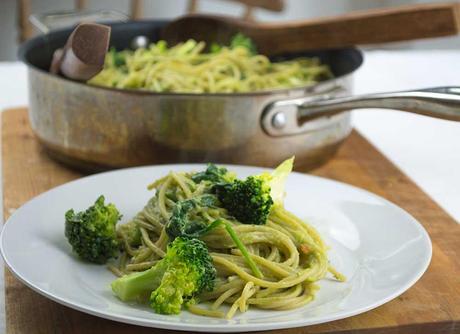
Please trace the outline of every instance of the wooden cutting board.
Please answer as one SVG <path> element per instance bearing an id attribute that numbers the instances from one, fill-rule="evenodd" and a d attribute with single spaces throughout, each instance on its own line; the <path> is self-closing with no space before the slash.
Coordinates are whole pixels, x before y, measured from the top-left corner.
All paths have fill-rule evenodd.
<path id="1" fill-rule="evenodd" d="M 460 333 L 460 226 L 435 203 L 358 133 L 353 132 L 334 159 L 319 169 L 315 170 L 313 174 L 339 180 L 371 191 L 397 204 L 409 212 L 423 224 L 432 238 L 433 246 L 433 259 L 428 270 L 418 283 L 398 298 L 376 309 L 357 316 L 324 324 L 294 329 L 278 330 L 278 334 L 309 333 L 379 333 L 403 334 L 426 333 Z M 16 209 L 29 199 L 59 184 L 78 178 L 83 175 L 59 164 L 48 158 L 43 149 L 36 141 L 30 127 L 25 108 L 3 112 L 2 119 L 3 202 L 5 219 Z M 63 306 L 45 298 L 23 285 L 6 270 L 6 325 L 8 334 L 25 333 L 95 333 L 99 334 L 136 333 L 174 333 L 170 331 L 138 327 L 98 318 Z M 46 258 L 43 263 L 38 265 L 46 265 Z"/>

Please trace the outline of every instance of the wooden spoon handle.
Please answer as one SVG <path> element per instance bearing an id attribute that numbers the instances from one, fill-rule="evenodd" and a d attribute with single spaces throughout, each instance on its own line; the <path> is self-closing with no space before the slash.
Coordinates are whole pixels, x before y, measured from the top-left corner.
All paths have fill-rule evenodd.
<path id="1" fill-rule="evenodd" d="M 261 53 L 270 55 L 288 52 L 298 52 L 310 49 L 338 48 L 356 45 L 393 42 L 453 35 L 457 34 L 460 29 L 460 3 L 443 3 L 441 4 L 420 4 L 384 9 L 379 9 L 355 12 L 341 16 L 304 21 L 272 24 L 239 22 L 238 27 L 241 31 L 254 39 Z"/>
<path id="2" fill-rule="evenodd" d="M 80 23 L 70 35 L 66 43 L 62 49 L 57 49 L 54 54 L 50 68 L 50 72 L 56 74 L 60 73 L 67 78 L 82 81 L 87 81 L 103 69 L 104 61 L 108 49 L 111 29 L 109 26 L 93 23 Z"/>

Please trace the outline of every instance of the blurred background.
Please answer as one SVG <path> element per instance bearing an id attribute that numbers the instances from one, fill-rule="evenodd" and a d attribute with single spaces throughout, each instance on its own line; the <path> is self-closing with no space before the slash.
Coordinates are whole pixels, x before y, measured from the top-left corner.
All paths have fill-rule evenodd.
<path id="1" fill-rule="evenodd" d="M 91 10 L 111 9 L 135 18 L 172 18 L 186 13 L 192 10 L 205 13 L 213 13 L 246 17 L 259 21 L 281 21 L 335 15 L 357 10 L 373 8 L 380 8 L 414 3 L 437 2 L 443 1 L 401 0 L 339 0 L 329 1 L 307 0 L 284 0 L 284 8 L 280 11 L 270 11 L 265 9 L 255 8 L 248 12 L 247 7 L 235 1 L 223 0 L 74 0 L 0 0 L 0 40 L 2 44 L 0 51 L 0 61 L 15 60 L 19 42 L 37 33 L 28 20 L 30 13 L 45 13 L 70 10 L 77 8 L 82 8 L 86 10 Z M 433 40 L 394 44 L 385 46 L 385 48 L 398 49 L 454 49 L 460 47 L 460 37 L 451 37 Z"/>

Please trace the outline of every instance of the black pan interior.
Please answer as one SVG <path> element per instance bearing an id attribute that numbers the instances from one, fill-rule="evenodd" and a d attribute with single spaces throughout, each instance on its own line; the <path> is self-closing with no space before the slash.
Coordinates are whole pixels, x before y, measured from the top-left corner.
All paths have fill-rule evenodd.
<path id="1" fill-rule="evenodd" d="M 73 28 L 62 30 L 54 31 L 46 35 L 42 35 L 29 40 L 20 47 L 19 54 L 19 58 L 26 63 L 40 69 L 47 71 L 49 67 L 52 57 L 54 51 L 64 45 Z M 288 59 L 299 57 L 319 57 L 322 62 L 329 65 L 335 77 L 340 77 L 354 72 L 363 63 L 363 57 L 361 52 L 355 48 L 337 49 L 312 51 L 282 55 L 273 58 L 273 60 Z M 147 36 L 150 40 L 155 41 L 159 38 L 160 29 L 169 21 L 163 20 L 155 20 L 153 21 L 134 21 L 126 23 L 118 23 L 110 24 L 112 27 L 111 40 L 110 45 L 119 50 L 130 48 L 131 43 L 134 38 L 140 35 Z"/>

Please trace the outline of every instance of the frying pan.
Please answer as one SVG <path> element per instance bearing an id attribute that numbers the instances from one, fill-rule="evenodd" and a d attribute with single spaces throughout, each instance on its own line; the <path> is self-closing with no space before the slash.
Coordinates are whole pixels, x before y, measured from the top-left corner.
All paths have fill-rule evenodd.
<path id="1" fill-rule="evenodd" d="M 361 51 L 352 47 L 285 54 L 277 58 L 317 57 L 330 66 L 335 78 L 312 86 L 247 93 L 197 94 L 175 93 L 159 93 L 96 87 L 50 74 L 48 70 L 54 50 L 63 46 L 72 30 L 68 29 L 54 32 L 28 40 L 20 49 L 19 56 L 28 65 L 29 85 L 29 114 L 32 127 L 39 140 L 54 158 L 78 168 L 90 171 L 140 165 L 185 162 L 215 162 L 267 166 L 273 166 L 289 156 L 296 155 L 302 169 L 313 168 L 329 159 L 351 131 L 350 114 L 347 110 L 366 107 L 379 107 L 404 110 L 449 119 L 460 120 L 460 88 L 446 88 L 428 91 L 408 92 L 360 97 L 347 97 L 351 91 L 351 77 L 364 61 Z M 148 36 L 152 42 L 159 38 L 160 29 L 168 22 L 155 20 L 112 24 L 111 45 L 119 49 L 129 48 L 133 39 L 140 35 Z"/>

